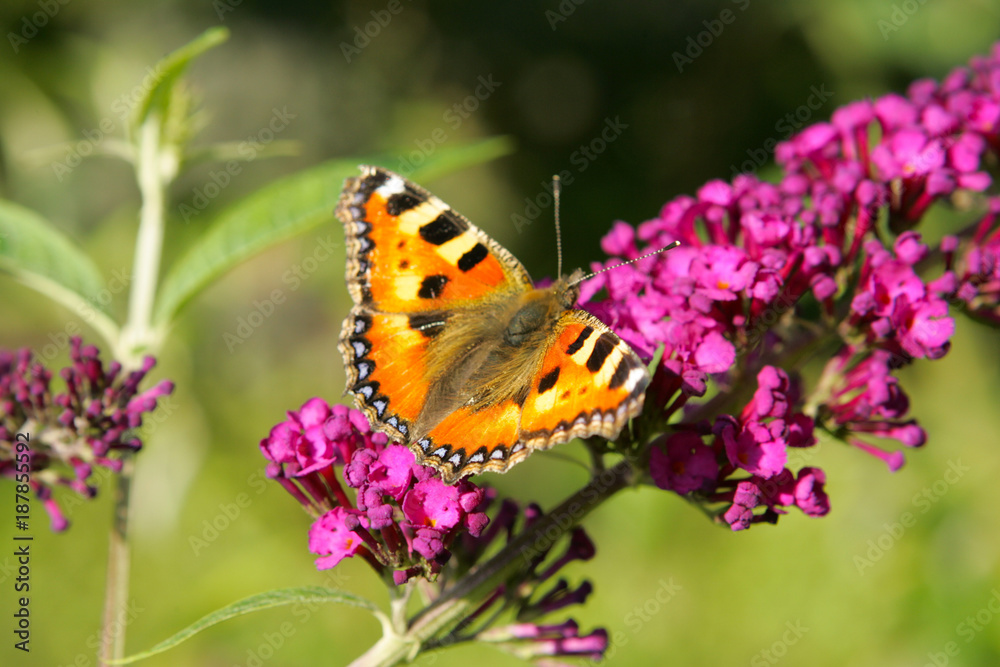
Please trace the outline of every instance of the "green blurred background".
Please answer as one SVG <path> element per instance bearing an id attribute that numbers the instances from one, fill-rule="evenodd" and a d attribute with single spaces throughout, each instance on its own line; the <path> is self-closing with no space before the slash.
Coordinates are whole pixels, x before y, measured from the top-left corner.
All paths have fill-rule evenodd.
<path id="1" fill-rule="evenodd" d="M 663 203 L 714 178 L 728 178 L 747 161 L 765 177 L 775 172 L 759 159 L 762 148 L 854 99 L 903 90 L 912 78 L 942 76 L 1000 38 L 1000 4 L 985 0 L 949 2 L 607 2 L 477 3 L 401 1 L 401 10 L 348 62 L 343 48 L 388 2 L 251 1 L 7 0 L 0 10 L 0 139 L 0 195 L 37 210 L 77 240 L 109 277 L 130 267 L 138 199 L 130 168 L 106 157 L 90 159 L 61 178 L 52 167 L 52 145 L 89 137 L 109 119 L 121 136 L 120 105 L 159 58 L 215 24 L 231 28 L 231 39 L 195 62 L 188 77 L 206 115 L 197 144 L 257 137 L 278 109 L 291 118 L 279 139 L 302 142 L 299 155 L 252 161 L 198 215 L 181 218 L 219 166 L 198 166 L 181 177 L 171 194 L 166 266 L 202 231 L 215 212 L 277 178 L 331 158 L 385 154 L 394 169 L 422 146 L 450 147 L 496 135 L 509 135 L 517 147 L 509 157 L 424 183 L 515 253 L 536 278 L 556 272 L 550 207 L 519 233 L 512 221 L 555 172 L 570 171 L 562 212 L 566 263 L 572 268 L 600 258 L 599 236 L 618 218 L 635 224 L 656 215 Z M 738 535 L 716 528 L 675 495 L 649 490 L 622 493 L 587 520 L 598 556 L 565 572 L 574 582 L 591 578 L 597 589 L 586 607 L 571 610 L 584 630 L 605 625 L 615 638 L 609 665 L 996 665 L 1000 654 L 1000 522 L 996 510 L 1000 431 L 1000 357 L 994 333 L 960 319 L 950 355 L 906 369 L 902 381 L 931 440 L 896 474 L 860 452 L 824 442 L 806 463 L 826 469 L 833 512 L 815 521 L 795 513 Z M 332 217 L 320 230 L 270 250 L 226 276 L 194 302 L 171 333 L 156 374 L 178 382 L 138 461 L 133 517 L 134 548 L 128 652 L 142 650 L 217 607 L 258 591 L 307 584 L 336 585 L 384 604 L 386 593 L 362 562 L 345 562 L 332 573 L 317 573 L 305 545 L 308 518 L 277 485 L 265 483 L 257 443 L 285 413 L 313 395 L 339 400 L 345 380 L 335 342 L 348 305 L 340 250 L 291 292 L 281 277 L 330 238 L 341 249 L 341 230 Z M 0 556 L 2 664 L 92 665 L 102 603 L 111 493 L 106 483 L 96 500 L 71 506 L 72 529 L 61 535 L 49 534 L 35 505 L 32 653 L 25 657 L 10 648 L 11 556 Z M 247 665 L 263 652 L 266 665 L 343 665 L 376 641 L 379 624 L 361 611 L 329 605 L 313 610 L 276 609 L 218 625 L 148 665 Z M 509 475 L 488 477 L 503 493 L 550 507 L 584 483 L 583 471 L 560 455 L 580 456 L 579 443 L 533 457 Z M 0 346 L 42 346 L 66 327 L 68 313 L 6 278 L 0 278 Z M 242 345 L 230 351 L 222 338 L 277 288 L 290 296 Z M 420 665 L 520 664 L 488 647 L 472 645 L 421 658 Z M 573 153 L 599 135 L 608 118 L 627 125 L 596 159 L 581 162 Z M 474 93 L 481 77 L 500 83 L 464 117 L 447 113 Z M 24 45 L 9 43 L 40 11 L 52 15 Z M 664 582 L 681 587 L 664 605 L 654 595 Z M 909 511 L 917 520 L 900 534 L 888 529 Z M 934 239 L 949 227 L 943 212 L 926 231 Z M 677 67 L 690 39 L 708 45 Z M 9 553 L 9 521 L 0 523 L 0 553 Z M 279 626 L 287 620 L 293 631 L 271 652 Z M 0 500 L 5 516 L 14 503 L 9 483 Z M 805 105 L 817 90 L 824 99 L 814 110 Z M 124 292 L 112 304 L 123 313 Z"/>

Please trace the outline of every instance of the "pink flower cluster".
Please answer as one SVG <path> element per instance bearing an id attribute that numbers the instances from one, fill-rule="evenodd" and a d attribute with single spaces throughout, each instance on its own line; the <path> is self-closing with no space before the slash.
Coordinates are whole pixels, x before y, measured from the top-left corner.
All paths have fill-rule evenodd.
<path id="1" fill-rule="evenodd" d="M 143 444 L 132 432 L 143 424 L 143 416 L 156 408 L 158 398 L 173 392 L 174 384 L 166 379 L 145 392 L 139 393 L 139 385 L 156 363 L 154 357 L 146 357 L 141 368 L 122 377 L 122 365 L 115 360 L 105 368 L 94 345 L 83 345 L 80 337 L 73 337 L 70 350 L 71 365 L 59 373 L 66 384 L 65 392 L 53 393 L 51 385 L 52 373 L 39 362 L 33 360 L 32 352 L 25 348 L 14 353 L 0 350 L 0 476 L 16 478 L 14 443 L 19 433 L 27 434 L 29 446 L 30 485 L 48 512 L 53 530 L 60 531 L 68 527 L 68 521 L 53 496 L 54 487 L 65 486 L 87 498 L 95 496 L 98 488 L 90 481 L 94 464 L 118 473 L 123 465 L 116 453 L 139 450 Z"/>
<path id="2" fill-rule="evenodd" d="M 333 567 L 344 558 L 361 554 L 380 569 L 391 568 L 399 583 L 419 572 L 427 576 L 437 573 L 449 555 L 448 546 L 460 531 L 478 536 L 489 521 L 482 510 L 484 491 L 466 480 L 452 486 L 444 484 L 432 468 L 416 465 L 414 455 L 407 447 L 389 442 L 384 434 L 373 432 L 367 418 L 359 411 L 314 398 L 307 401 L 298 411 L 288 411 L 288 420 L 277 424 L 259 446 L 269 462 L 268 475 L 282 483 L 316 518 L 309 535 L 310 550 L 320 555 L 316 565 L 322 569 Z M 333 467 L 342 467 L 345 484 L 356 490 L 354 503 L 340 484 Z"/>
<path id="3" fill-rule="evenodd" d="M 909 409 L 909 400 L 892 373 L 894 356 L 885 350 L 876 350 L 857 361 L 853 346 L 845 346 L 826 366 L 824 376 L 836 379 L 830 391 L 830 397 L 821 407 L 823 418 L 851 444 L 884 460 L 891 470 L 896 470 L 904 464 L 902 452 L 887 452 L 869 444 L 857 436 L 866 434 L 898 441 L 908 447 L 920 447 L 926 442 L 926 433 L 914 419 L 904 419 Z"/>
<path id="4" fill-rule="evenodd" d="M 965 253 L 956 262 L 955 251 L 959 246 L 959 239 L 954 236 L 945 237 L 941 244 L 945 257 L 947 269 L 954 271 L 958 284 L 953 297 L 965 306 L 967 313 L 972 317 L 995 327 L 1000 325 L 1000 222 L 996 219 L 1000 209 L 1000 197 L 990 198 L 988 213 L 980 221 L 967 245 Z"/>
<path id="5" fill-rule="evenodd" d="M 761 521 L 774 522 L 786 507 L 796 506 L 809 516 L 824 516 L 829 510 L 829 501 L 823 489 L 825 475 L 820 469 L 803 467 L 796 476 L 786 467 L 789 448 L 807 448 L 815 444 L 813 419 L 794 408 L 798 403 L 798 387 L 783 370 L 766 365 L 759 373 L 757 390 L 738 416 L 723 414 L 716 417 L 714 423 L 678 424 L 674 433 L 659 438 L 650 449 L 650 475 L 657 486 L 683 495 L 696 492 L 713 502 L 732 502 L 722 518 L 734 529 L 742 529 Z"/>
<path id="6" fill-rule="evenodd" d="M 309 545 L 319 569 L 332 568 L 346 558 L 360 556 L 398 586 L 417 576 L 437 580 L 438 590 L 447 590 L 452 576 L 462 576 L 501 539 L 511 540 L 517 526 L 525 529 L 544 515 L 535 504 L 522 509 L 512 501 L 501 502 L 491 523 L 485 513 L 497 494 L 465 480 L 446 486 L 433 468 L 417 465 L 409 448 L 390 442 L 384 434 L 374 432 L 362 412 L 313 397 L 272 429 L 259 445 L 268 462 L 267 475 L 281 483 L 315 518 L 309 533 Z M 517 610 L 517 624 L 469 636 L 492 642 L 516 655 L 548 656 L 582 655 L 598 659 L 607 647 L 607 634 L 603 629 L 581 637 L 573 621 L 557 625 L 535 625 L 534 620 L 586 600 L 593 587 L 586 581 L 574 590 L 562 579 L 542 593 L 541 587 L 571 561 L 592 559 L 595 547 L 582 529 L 576 527 L 562 556 L 550 558 L 555 541 L 547 541 L 545 547 L 519 553 L 518 558 L 529 558 L 530 567 L 499 586 L 459 626 L 468 629 L 478 618 L 487 618 L 496 605 Z"/>
<path id="7" fill-rule="evenodd" d="M 860 271 L 859 282 L 852 302 L 849 322 L 854 329 L 864 332 L 869 343 L 901 357 L 938 359 L 947 352 L 954 329 L 954 321 L 949 315 L 948 302 L 940 295 L 954 292 L 954 275 L 948 271 L 939 279 L 928 284 L 923 281 L 913 268 L 927 256 L 928 250 L 916 232 L 908 231 L 899 236 L 894 245 L 894 252 L 887 251 L 877 239 L 865 243 L 864 260 Z"/>
<path id="8" fill-rule="evenodd" d="M 1000 324 L 1000 198 L 984 194 L 993 181 L 982 165 L 1000 154 L 1000 44 L 989 57 L 977 57 L 941 82 L 917 80 L 906 94 L 850 103 L 777 147 L 775 156 L 785 175 L 775 184 L 744 173 L 730 182 L 710 181 L 693 196 L 679 196 L 665 205 L 657 218 L 633 227 L 618 221 L 601 244 L 612 259 L 594 270 L 611 267 L 679 240 L 681 247 L 596 276 L 583 284 L 581 303 L 609 324 L 647 360 L 663 349 L 649 397 L 671 432 L 650 451 L 653 478 L 661 487 L 731 505 L 719 514 L 736 530 L 751 520 L 769 520 L 779 507 L 794 504 L 813 516 L 827 512 L 822 471 L 804 467 L 796 476 L 784 467 L 788 447 L 810 447 L 816 428 L 885 459 L 893 470 L 902 464 L 902 454 L 883 450 L 867 439 L 872 436 L 910 446 L 922 445 L 926 437 L 916 422 L 905 418 L 909 402 L 891 372 L 917 358 L 937 359 L 948 351 L 955 326 L 948 306 L 961 306 L 978 319 Z M 915 229 L 931 206 L 942 201 L 985 211 L 977 223 L 930 250 Z M 779 369 L 827 349 L 833 356 L 812 394 L 800 395 L 795 378 Z M 743 386 L 756 375 L 759 387 L 753 400 L 746 404 Z M 761 392 L 784 396 L 785 407 L 766 407 Z M 937 262 L 938 275 L 924 278 Z M 708 394 L 709 402 L 690 402 Z"/>

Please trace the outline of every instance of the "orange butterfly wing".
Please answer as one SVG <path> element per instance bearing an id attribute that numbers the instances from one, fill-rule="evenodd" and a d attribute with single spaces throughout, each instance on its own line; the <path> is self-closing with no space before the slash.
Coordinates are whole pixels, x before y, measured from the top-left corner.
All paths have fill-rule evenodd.
<path id="1" fill-rule="evenodd" d="M 347 284 L 355 303 L 378 312 L 398 313 L 427 312 L 470 305 L 479 299 L 493 297 L 499 292 L 525 291 L 533 287 L 529 275 L 511 254 L 464 218 L 427 191 L 386 170 L 365 166 L 361 177 L 348 180 L 337 211 L 345 226 L 348 251 Z"/>
<path id="2" fill-rule="evenodd" d="M 636 354 L 602 322 L 585 311 L 573 310 L 563 314 L 556 324 L 551 343 L 546 351 L 523 407 L 520 438 L 529 448 L 545 448 L 579 437 L 598 435 L 611 439 L 615 438 L 628 420 L 641 412 L 649 377 L 645 366 Z"/>
<path id="3" fill-rule="evenodd" d="M 444 315 L 458 307 L 470 308 L 486 300 L 531 289 L 530 277 L 517 260 L 488 236 L 427 191 L 397 175 L 377 167 L 363 166 L 361 177 L 348 179 L 336 211 L 345 228 L 348 251 L 346 281 L 355 305 L 343 324 L 339 346 L 347 368 L 348 387 L 372 423 L 395 439 L 408 443 L 411 424 L 417 419 L 427 400 L 428 339 L 443 325 Z"/>
<path id="4" fill-rule="evenodd" d="M 515 401 L 510 400 L 476 410 L 465 406 L 451 414 L 425 436 L 417 439 L 415 443 L 417 454 L 422 463 L 432 465 L 439 470 L 445 482 L 452 483 L 464 476 L 485 471 L 506 472 L 512 465 L 526 456 L 528 451 L 519 441 L 519 429 L 521 406 Z"/>
<path id="5" fill-rule="evenodd" d="M 484 470 L 504 472 L 534 450 L 592 434 L 615 438 L 628 419 L 640 413 L 648 376 L 639 358 L 608 327 L 582 310 L 557 311 L 537 334 L 537 347 L 522 346 L 513 368 L 501 367 L 496 372 L 507 377 L 476 377 L 486 385 L 503 384 L 504 379 L 524 377 L 524 386 L 495 400 L 475 401 L 484 387 L 462 387 L 459 395 L 470 399 L 427 423 L 425 412 L 438 383 L 448 378 L 430 371 L 458 363 L 447 356 L 462 348 L 436 346 L 436 338 L 444 333 L 458 334 L 473 321 L 504 317 L 486 337 L 468 339 L 500 348 L 521 305 L 556 295 L 535 291 L 526 270 L 506 250 L 430 193 L 391 172 L 375 167 L 362 167 L 362 176 L 347 180 L 337 212 L 345 227 L 348 251 L 346 282 L 355 304 L 344 323 L 339 346 L 347 368 L 348 389 L 376 428 L 409 445 L 420 462 L 438 468 L 447 483 Z M 415 433 L 416 423 L 425 423 L 424 432 Z M 572 289 L 561 282 L 563 293 Z"/>
<path id="6" fill-rule="evenodd" d="M 598 435 L 612 439 L 617 436 L 627 421 L 641 412 L 649 377 L 645 366 L 635 353 L 603 323 L 584 311 L 572 310 L 564 313 L 556 323 L 523 401 L 510 401 L 478 410 L 464 408 L 452 414 L 416 443 L 422 462 L 431 464 L 440 470 L 444 480 L 450 483 L 466 475 L 487 471 L 504 472 L 537 449 L 545 449 L 578 437 Z"/>

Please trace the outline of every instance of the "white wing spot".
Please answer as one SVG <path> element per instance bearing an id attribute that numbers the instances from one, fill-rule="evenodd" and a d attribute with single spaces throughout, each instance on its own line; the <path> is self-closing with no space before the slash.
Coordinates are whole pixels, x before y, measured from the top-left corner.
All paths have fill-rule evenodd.
<path id="1" fill-rule="evenodd" d="M 384 199 L 388 199 L 391 195 L 401 193 L 405 191 L 405 183 L 401 177 L 393 176 L 389 178 L 376 190 Z"/>

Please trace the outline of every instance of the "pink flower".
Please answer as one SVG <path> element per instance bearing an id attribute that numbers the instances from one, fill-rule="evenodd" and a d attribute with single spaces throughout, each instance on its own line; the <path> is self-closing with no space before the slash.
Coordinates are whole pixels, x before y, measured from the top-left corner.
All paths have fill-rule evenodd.
<path id="1" fill-rule="evenodd" d="M 840 379 L 832 388 L 831 397 L 824 407 L 835 428 L 850 433 L 872 435 L 888 439 L 895 439 L 906 446 L 917 447 L 924 444 L 927 436 L 914 420 L 903 420 L 909 409 L 908 398 L 891 372 L 891 365 L 896 357 L 885 351 L 877 350 L 856 360 L 854 349 L 847 348 L 828 362 L 823 377 Z M 903 462 L 902 454 L 889 454 L 860 438 L 852 437 L 847 440 L 862 450 L 885 460 L 891 469 L 897 469 Z"/>
<path id="2" fill-rule="evenodd" d="M 415 456 L 409 448 L 401 445 L 391 444 L 381 451 L 369 467 L 367 473 L 367 483 L 378 488 L 378 493 L 392 497 L 397 502 L 401 500 L 410 487 L 416 465 Z"/>
<path id="3" fill-rule="evenodd" d="M 795 395 L 789 396 L 791 385 L 788 375 L 782 370 L 772 366 L 765 366 L 757 376 L 758 387 L 751 402 L 743 411 L 743 419 L 750 418 L 762 419 L 770 417 L 784 417 L 788 414 L 790 407 L 790 398 L 794 401 Z"/>
<path id="4" fill-rule="evenodd" d="M 950 339 L 956 329 L 954 319 L 949 316 L 947 303 L 943 299 L 936 298 L 915 304 L 904 304 L 894 313 L 892 319 L 898 333 L 897 335 L 900 345 L 904 351 L 913 357 L 940 358 L 950 349 Z"/>
<path id="5" fill-rule="evenodd" d="M 361 412 L 342 405 L 330 406 L 320 398 L 311 398 L 297 411 L 289 411 L 287 420 L 273 427 L 269 436 L 261 441 L 260 446 L 265 458 L 277 464 L 293 465 L 296 475 L 305 475 L 334 464 L 344 464 L 356 449 L 383 444 L 387 441 L 383 434 L 372 434 L 367 420 Z"/>
<path id="6" fill-rule="evenodd" d="M 901 235 L 895 245 L 895 257 L 874 240 L 866 244 L 867 258 L 862 270 L 858 288 L 851 305 L 853 311 L 852 322 L 867 333 L 871 340 L 887 350 L 912 357 L 940 358 L 950 348 L 950 338 L 954 331 L 954 321 L 948 314 L 948 304 L 926 284 L 914 271 L 913 266 L 926 256 L 927 251 L 918 234 L 908 231 Z"/>
<path id="7" fill-rule="evenodd" d="M 459 495 L 456 487 L 447 485 L 437 479 L 429 479 L 415 485 L 407 494 L 402 504 L 404 515 L 412 526 L 433 528 L 443 532 L 459 524 L 461 516 L 461 508 L 459 504 Z"/>
<path id="8" fill-rule="evenodd" d="M 777 419 L 766 424 L 755 421 L 749 421 L 738 430 L 731 424 L 723 422 L 721 426 L 717 425 L 728 459 L 732 465 L 764 478 L 775 476 L 782 471 L 787 460 L 787 444 L 785 440 L 786 428 L 784 420 Z"/>
<path id="9" fill-rule="evenodd" d="M 705 299 L 706 303 L 714 301 L 731 301 L 737 299 L 737 293 L 745 290 L 752 284 L 758 269 L 756 263 L 749 261 L 743 251 L 733 246 L 708 246 L 702 249 L 702 253 L 691 265 L 690 274 L 696 283 L 696 294 Z"/>
<path id="10" fill-rule="evenodd" d="M 874 114 L 886 133 L 896 128 L 912 126 L 916 122 L 918 115 L 918 109 L 911 101 L 897 94 L 890 93 L 877 100 L 874 105 Z"/>
<path id="11" fill-rule="evenodd" d="M 797 506 L 808 516 L 818 517 L 826 515 L 830 509 L 829 499 L 824 488 L 826 477 L 824 472 L 817 468 L 808 467 L 800 470 L 797 478 L 794 484 L 793 491 L 794 502 L 787 502 L 783 504 Z"/>
<path id="12" fill-rule="evenodd" d="M 692 358 L 696 368 L 706 373 L 721 373 L 729 369 L 735 361 L 735 347 L 718 332 L 709 332 L 696 347 Z"/>
<path id="13" fill-rule="evenodd" d="M 659 488 L 673 491 L 681 495 L 713 485 L 719 472 L 714 453 L 710 447 L 706 446 L 699 435 L 689 432 L 682 432 L 671 435 L 660 444 L 653 443 L 650 452 L 650 473 L 655 483 Z"/>
<path id="14" fill-rule="evenodd" d="M 732 503 L 723 516 L 726 523 L 735 531 L 747 529 L 757 518 L 753 510 L 761 504 L 762 494 L 759 487 L 751 481 L 742 481 L 737 484 Z"/>
<path id="15" fill-rule="evenodd" d="M 349 510 L 342 507 L 335 507 L 315 521 L 309 531 L 309 548 L 311 552 L 322 556 L 316 560 L 316 567 L 321 570 L 332 568 L 345 558 L 354 556 L 364 547 L 364 543 L 360 536 L 353 530 L 347 527 L 347 521 L 352 515 Z M 365 518 L 361 517 L 361 526 L 366 524 Z"/>
<path id="16" fill-rule="evenodd" d="M 341 405 L 330 406 L 317 397 L 306 402 L 300 410 L 288 412 L 289 419 L 275 426 L 259 447 L 269 461 L 268 475 L 282 484 L 312 515 L 322 517 L 314 526 L 316 552 L 328 555 L 317 563 L 322 567 L 331 567 L 360 548 L 357 540 L 363 538 L 369 546 L 368 561 L 377 569 L 393 567 L 393 580 L 401 584 L 417 574 L 429 575 L 439 570 L 448 555 L 448 549 L 457 537 L 477 538 L 490 522 L 483 508 L 488 501 L 484 491 L 465 479 L 451 487 L 442 482 L 434 469 L 416 464 L 414 454 L 405 446 L 389 442 L 384 434 L 374 433 L 364 414 Z"/>

